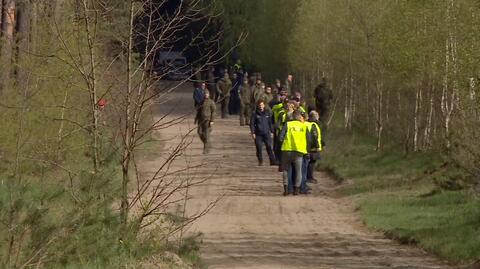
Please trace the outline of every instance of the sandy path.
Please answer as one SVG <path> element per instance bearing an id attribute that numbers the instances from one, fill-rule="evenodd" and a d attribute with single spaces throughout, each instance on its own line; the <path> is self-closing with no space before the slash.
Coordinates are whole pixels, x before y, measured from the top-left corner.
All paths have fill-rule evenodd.
<path id="1" fill-rule="evenodd" d="M 312 185 L 314 195 L 282 197 L 281 176 L 274 167 L 266 166 L 258 167 L 253 142 L 250 138 L 248 128 L 239 126 L 238 116 L 232 116 L 227 120 L 218 119 L 215 123 L 212 139 L 214 143 L 212 153 L 208 155 L 201 154 L 202 145 L 195 132 L 192 133 L 192 143 L 183 158 L 174 165 L 179 167 L 204 163 L 208 165 L 189 171 L 194 177 L 207 177 L 213 173 L 210 179 L 200 186 L 191 189 L 192 200 L 188 202 L 188 210 L 190 214 L 201 211 L 208 203 L 220 196 L 225 195 L 213 210 L 190 227 L 189 232 L 203 232 L 202 256 L 211 269 L 230 269 L 359 268 L 449 268 L 439 261 L 418 248 L 400 245 L 363 228 L 348 201 L 342 198 L 336 198 L 332 196 L 335 186 L 325 175 L 318 173 L 319 184 Z M 175 109 L 171 117 L 192 110 L 192 87 L 182 87 L 174 93 L 168 103 L 158 108 L 160 114 L 171 109 Z M 162 137 L 175 140 L 179 135 L 194 127 L 193 119 L 161 131 Z M 143 164 L 148 173 L 148 167 L 155 167 L 156 159 Z"/>

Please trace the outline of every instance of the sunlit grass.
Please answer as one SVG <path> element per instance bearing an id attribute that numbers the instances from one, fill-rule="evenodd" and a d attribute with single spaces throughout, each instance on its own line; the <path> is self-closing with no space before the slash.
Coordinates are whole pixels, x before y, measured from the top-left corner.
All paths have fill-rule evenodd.
<path id="1" fill-rule="evenodd" d="M 346 186 L 340 191 L 343 195 L 352 197 L 358 204 L 361 216 L 366 225 L 376 230 L 382 231 L 391 237 L 405 243 L 415 243 L 427 250 L 451 261 L 463 263 L 480 259 L 480 201 L 470 194 L 468 189 L 458 190 L 444 190 L 437 183 L 445 178 L 459 175 L 463 172 L 452 169 L 442 170 L 438 168 L 444 163 L 439 153 L 406 153 L 394 146 L 388 144 L 382 152 L 375 152 L 375 142 L 372 138 L 357 134 L 348 133 L 337 129 L 330 132 L 328 143 L 320 168 L 334 171 L 339 180 L 350 180 L 354 183 Z"/>

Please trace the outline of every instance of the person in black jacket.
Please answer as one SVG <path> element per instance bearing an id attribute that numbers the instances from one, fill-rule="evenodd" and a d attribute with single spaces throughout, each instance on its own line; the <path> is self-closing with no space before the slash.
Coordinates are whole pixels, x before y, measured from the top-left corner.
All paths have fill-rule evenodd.
<path id="1" fill-rule="evenodd" d="M 205 83 L 199 81 L 194 83 L 195 87 L 193 93 L 194 106 L 196 110 L 195 121 L 196 124 L 198 121 L 200 110 L 205 98 L 205 93 L 206 89 L 205 87 Z"/>
<path id="2" fill-rule="evenodd" d="M 276 165 L 276 160 L 272 148 L 272 135 L 274 130 L 272 123 L 272 116 L 271 112 L 265 109 L 265 104 L 263 100 L 260 100 L 258 103 L 257 108 L 253 114 L 250 123 L 251 135 L 255 142 L 256 148 L 256 152 L 259 164 L 259 166 L 263 166 L 263 157 L 262 152 L 263 144 L 265 144 L 267 152 L 269 156 L 270 161 L 270 165 Z"/>

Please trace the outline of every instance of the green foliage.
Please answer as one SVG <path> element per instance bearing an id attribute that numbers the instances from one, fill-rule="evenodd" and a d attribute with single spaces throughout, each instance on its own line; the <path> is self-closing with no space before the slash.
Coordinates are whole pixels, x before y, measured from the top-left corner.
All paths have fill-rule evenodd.
<path id="1" fill-rule="evenodd" d="M 471 262 L 480 258 L 480 232 L 478 228 L 480 224 L 480 201 L 467 189 L 468 174 L 454 165 L 445 164 L 439 156 L 432 153 L 420 153 L 406 154 L 394 144 L 387 144 L 383 152 L 375 152 L 375 139 L 363 134 L 347 132 L 337 127 L 329 131 L 326 150 L 319 166 L 335 172 L 337 178 L 341 178 L 345 184 L 341 191 L 343 195 L 352 197 L 358 205 L 364 222 L 371 228 L 384 232 L 388 235 L 404 243 L 414 243 L 429 251 L 453 262 Z"/>
<path id="2" fill-rule="evenodd" d="M 418 192 L 403 192 L 374 195 L 360 200 L 361 212 L 368 226 L 385 232 L 395 238 L 407 243 L 413 242 L 418 244 L 425 249 L 451 261 L 463 263 L 474 261 L 480 257 L 480 232 L 478 228 L 480 224 L 480 202 L 462 191 L 443 191 L 427 197 L 420 196 Z"/>
<path id="3" fill-rule="evenodd" d="M 248 32 L 248 37 L 239 49 L 240 56 L 250 69 L 264 74 L 266 78 L 273 81 L 274 79 L 285 77 L 289 71 L 287 53 L 287 46 L 290 41 L 292 33 L 292 22 L 296 19 L 299 1 L 293 0 L 281 0 L 235 1 L 225 0 L 221 2 L 223 14 L 222 19 L 226 34 L 225 41 L 227 48 L 231 47 L 235 40 L 239 38 L 241 32 Z"/>
<path id="4" fill-rule="evenodd" d="M 328 168 L 334 171 L 343 179 L 355 179 L 355 184 L 343 190 L 344 193 L 349 195 L 370 192 L 387 191 L 398 188 L 407 189 L 424 184 L 431 185 L 432 181 L 430 171 L 438 169 L 442 163 L 442 159 L 433 153 L 413 153 L 406 156 L 402 150 L 397 144 L 390 144 L 381 152 L 375 151 L 375 139 L 359 132 L 352 133 L 346 132 L 337 128 L 329 130 L 325 155 L 325 160 L 320 164 L 324 168 Z"/>
<path id="5" fill-rule="evenodd" d="M 122 109 L 125 69 L 125 40 L 128 35 L 128 1 L 105 1 L 94 9 L 88 9 L 89 23 L 93 45 L 90 51 L 83 11 L 76 1 L 59 2 L 57 6 L 49 1 L 33 1 L 31 7 L 37 16 L 32 16 L 32 25 L 29 34 L 28 51 L 19 49 L 15 64 L 15 72 L 0 93 L 0 112 L 3 117 L 0 133 L 0 242 L 0 263 L 2 268 L 131 268 L 166 249 L 165 231 L 152 229 L 150 237 L 139 233 L 133 223 L 128 227 L 121 223 L 118 209 L 121 186 L 118 125 L 123 121 L 119 115 Z M 97 147 L 99 158 L 97 168 L 93 164 L 94 137 L 98 139 Z M 96 109 L 95 102 L 100 98 L 107 98 L 108 104 L 105 110 Z M 96 100 L 89 94 L 95 76 Z M 93 115 L 99 113 L 96 133 L 93 127 Z M 178 225 L 182 224 L 183 218 L 172 215 Z M 195 257 L 193 249 L 183 251 Z M 134 79 L 134 83 L 138 83 L 138 74 Z M 89 6 L 93 1 L 85 1 Z M 185 246 L 193 241 L 186 241 Z"/>
<path id="6" fill-rule="evenodd" d="M 256 71 L 264 72 L 270 80 L 284 75 L 287 71 L 295 73 L 296 89 L 302 89 L 307 97 L 311 97 L 314 89 L 323 77 L 327 78 L 336 98 L 336 114 L 344 113 L 345 128 L 354 128 L 377 138 L 377 145 L 381 150 L 384 141 L 393 140 L 409 151 L 429 151 L 440 152 L 451 161 L 455 162 L 479 182 L 480 149 L 477 144 L 480 109 L 479 95 L 480 75 L 480 36 L 475 34 L 480 28 L 479 1 L 467 0 L 384 1 L 380 0 L 338 0 L 269 1 L 265 0 L 246 3 L 239 1 L 222 1 L 225 11 L 222 17 L 227 31 L 227 45 L 242 30 L 249 32 L 249 37 L 239 50 L 242 58 L 255 67 Z"/>

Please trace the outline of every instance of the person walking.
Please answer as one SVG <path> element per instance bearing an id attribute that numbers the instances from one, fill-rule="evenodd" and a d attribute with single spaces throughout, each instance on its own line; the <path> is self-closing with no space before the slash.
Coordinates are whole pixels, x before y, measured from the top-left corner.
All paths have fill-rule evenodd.
<path id="1" fill-rule="evenodd" d="M 203 104 L 205 96 L 205 91 L 206 93 L 205 87 L 205 83 L 201 82 L 196 82 L 194 83 L 195 87 L 193 93 L 194 106 L 196 110 L 195 119 L 195 123 L 197 123 L 199 118 L 199 112 L 202 104 Z"/>
<path id="2" fill-rule="evenodd" d="M 269 86 L 265 87 L 265 88 L 264 92 L 260 98 L 262 100 L 263 100 L 267 108 L 267 109 L 271 111 L 271 108 L 270 103 L 273 99 L 274 98 L 272 92 L 272 88 Z"/>
<path id="3" fill-rule="evenodd" d="M 228 110 L 230 115 L 235 114 L 239 114 L 241 106 L 240 102 L 239 89 L 239 88 L 242 83 L 242 81 L 239 75 L 235 72 L 232 76 L 232 87 L 230 93 L 230 97 Z"/>
<path id="4" fill-rule="evenodd" d="M 251 103 L 253 104 L 257 104 L 260 100 L 262 97 L 264 93 L 265 86 L 259 78 L 258 80 L 257 78 L 256 83 L 252 90 L 252 98 Z"/>
<path id="5" fill-rule="evenodd" d="M 318 135 L 319 129 L 314 122 L 306 121 L 305 123 L 307 127 L 307 131 L 310 138 L 309 142 L 307 145 L 308 154 L 303 155 L 302 170 L 302 180 L 300 188 L 300 194 L 309 194 L 311 189 L 307 184 L 308 174 L 308 167 L 310 163 L 311 159 L 311 153 L 317 151 L 319 147 L 318 141 L 319 133 Z M 307 117 L 305 113 L 301 112 L 303 118 Z"/>
<path id="6" fill-rule="evenodd" d="M 297 91 L 295 92 L 294 92 L 291 99 L 295 101 L 296 103 L 296 108 L 301 109 L 299 110 L 303 113 L 306 113 L 306 104 L 304 100 L 303 99 L 301 92 Z"/>
<path id="7" fill-rule="evenodd" d="M 251 98 L 252 94 L 251 87 L 249 84 L 248 77 L 245 76 L 243 79 L 243 83 L 242 84 L 239 88 L 240 102 L 241 107 L 240 116 L 240 126 L 249 125 L 250 125 L 250 123 L 251 113 L 253 109 L 251 106 Z"/>
<path id="8" fill-rule="evenodd" d="M 311 110 L 309 114 L 308 122 L 312 124 L 312 129 L 315 128 L 316 130 L 316 137 L 312 136 L 312 140 L 316 139 L 317 142 L 312 144 L 314 145 L 309 151 L 309 156 L 310 156 L 307 170 L 306 183 L 317 183 L 317 181 L 314 177 L 314 173 L 316 162 L 321 159 L 320 151 L 322 151 L 324 143 L 322 135 L 322 131 L 320 127 L 319 119 L 319 115 L 317 111 Z"/>
<path id="9" fill-rule="evenodd" d="M 256 153 L 258 160 L 259 166 L 263 166 L 263 157 L 262 150 L 264 144 L 270 160 L 270 165 L 276 165 L 276 160 L 272 148 L 272 137 L 273 127 L 271 117 L 272 117 L 271 112 L 267 110 L 264 101 L 260 100 L 255 111 L 252 116 L 250 124 L 251 135 L 255 142 L 256 149 Z"/>
<path id="10" fill-rule="evenodd" d="M 276 79 L 275 82 L 275 84 L 273 88 L 273 93 L 278 93 L 284 88 L 281 85 L 281 81 L 278 79 Z"/>
<path id="11" fill-rule="evenodd" d="M 292 94 L 293 92 L 293 76 L 292 74 L 288 74 L 286 79 L 285 81 L 284 88 L 287 90 L 288 94 Z"/>
<path id="12" fill-rule="evenodd" d="M 272 122 L 274 126 L 279 126 L 278 123 L 280 113 L 284 110 L 284 108 L 287 104 L 288 101 L 286 91 L 281 90 L 277 96 L 277 101 L 273 104 L 271 101 L 272 113 Z M 280 155 L 281 151 L 280 148 L 280 144 L 278 140 L 278 134 L 280 130 L 276 129 L 275 127 L 273 142 L 273 148 L 277 161 L 281 160 L 280 159 Z"/>
<path id="13" fill-rule="evenodd" d="M 323 124 L 325 126 L 327 125 L 330 112 L 330 104 L 333 98 L 333 94 L 332 91 L 328 85 L 327 80 L 326 78 L 322 78 L 321 83 L 316 87 L 314 91 L 315 97 L 315 106 L 317 111 L 319 112 L 320 120 Z"/>
<path id="14" fill-rule="evenodd" d="M 287 96 L 286 91 L 285 91 L 281 88 L 282 89 L 275 94 L 273 94 L 273 99 L 269 102 L 269 106 L 271 107 L 273 113 L 275 109 L 276 108 L 280 107 L 276 105 L 278 105 L 283 106 L 283 102 L 284 100 Z"/>
<path id="15" fill-rule="evenodd" d="M 221 104 L 221 118 L 227 118 L 230 95 L 230 92 L 232 87 L 232 83 L 227 72 L 223 74 L 223 77 L 217 83 L 217 92 L 219 96 L 219 100 Z"/>
<path id="16" fill-rule="evenodd" d="M 295 169 L 294 190 L 293 194 L 298 196 L 302 180 L 302 168 L 303 156 L 308 153 L 307 148 L 309 144 L 310 138 L 308 130 L 301 112 L 297 110 L 292 113 L 293 120 L 286 122 L 279 135 L 279 140 L 281 143 L 281 166 L 284 189 L 284 194 L 285 196 L 289 194 L 288 187 L 288 181 L 289 171 L 291 174 L 291 168 Z"/>
<path id="17" fill-rule="evenodd" d="M 282 129 L 287 121 L 293 120 L 293 113 L 296 109 L 295 104 L 296 106 L 296 102 L 292 100 L 287 100 L 289 101 L 285 101 L 285 103 L 278 115 L 278 117 L 275 121 L 275 127 L 279 134 Z"/>
<path id="18" fill-rule="evenodd" d="M 204 145 L 203 153 L 208 154 L 211 148 L 210 139 L 210 135 L 212 131 L 212 127 L 214 123 L 215 114 L 216 106 L 214 100 L 210 99 L 210 95 L 208 91 L 205 91 L 204 99 L 203 103 L 200 107 L 199 111 L 199 115 L 197 125 L 198 123 L 197 131 L 200 138 Z"/>
<path id="19" fill-rule="evenodd" d="M 207 83 L 207 88 L 210 93 L 210 98 L 215 101 L 217 100 L 216 93 L 216 86 L 215 67 L 211 65 L 208 68 L 207 75 L 207 79 L 208 85 Z"/>

